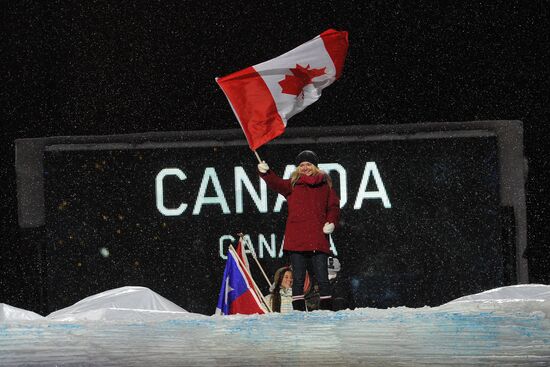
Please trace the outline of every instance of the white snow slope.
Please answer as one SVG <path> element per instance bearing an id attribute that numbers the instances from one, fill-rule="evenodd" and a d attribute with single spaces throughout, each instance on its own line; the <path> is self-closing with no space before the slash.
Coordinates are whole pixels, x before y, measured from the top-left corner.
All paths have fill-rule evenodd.
<path id="1" fill-rule="evenodd" d="M 505 287 L 461 298 L 438 307 L 377 309 L 367 308 L 335 312 L 323 311 L 300 313 L 259 315 L 207 316 L 187 312 L 149 289 L 141 287 L 123 287 L 86 298 L 72 306 L 44 317 L 0 303 L 0 366 L 289 366 L 501 366 L 550 366 L 550 286 L 533 284 Z"/>

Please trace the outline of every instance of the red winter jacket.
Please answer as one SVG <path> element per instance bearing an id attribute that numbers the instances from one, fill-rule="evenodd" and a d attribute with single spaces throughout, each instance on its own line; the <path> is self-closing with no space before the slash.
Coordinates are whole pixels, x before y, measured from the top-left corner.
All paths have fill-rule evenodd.
<path id="1" fill-rule="evenodd" d="M 322 172 L 314 176 L 300 176 L 293 189 L 290 179 L 282 179 L 270 170 L 264 174 L 260 173 L 260 177 L 267 183 L 268 187 L 284 196 L 288 205 L 288 216 L 286 224 L 284 243 L 284 251 L 320 251 L 330 254 L 330 248 L 327 235 L 323 231 L 323 227 L 326 222 L 333 223 L 338 226 L 340 209 L 338 196 L 328 184 L 326 174 Z"/>

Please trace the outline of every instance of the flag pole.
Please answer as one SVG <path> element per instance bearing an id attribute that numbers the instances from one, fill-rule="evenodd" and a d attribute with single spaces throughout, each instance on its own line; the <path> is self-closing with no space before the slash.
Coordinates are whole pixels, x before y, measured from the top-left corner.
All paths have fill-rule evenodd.
<path id="1" fill-rule="evenodd" d="M 254 153 L 259 163 L 262 163 L 262 161 L 256 150 L 253 150 Z"/>
<path id="2" fill-rule="evenodd" d="M 256 255 L 255 251 L 251 244 L 245 238 L 243 233 L 238 233 L 239 236 L 241 241 L 244 242 L 249 249 L 251 254 L 261 271 L 268 284 L 271 290 L 272 284 L 269 279 L 259 262 Z"/>
<path id="3" fill-rule="evenodd" d="M 259 295 L 262 301 L 270 313 L 273 312 L 271 308 L 265 299 L 265 298 L 259 289 L 259 288 L 252 277 L 251 274 L 248 274 L 253 284 L 254 290 L 255 291 L 257 295 Z M 235 256 L 234 256 L 238 261 L 243 270 L 244 271 L 248 272 L 245 265 L 238 255 L 237 257 L 236 251 L 232 245 L 229 245 L 229 251 L 233 252 Z"/>

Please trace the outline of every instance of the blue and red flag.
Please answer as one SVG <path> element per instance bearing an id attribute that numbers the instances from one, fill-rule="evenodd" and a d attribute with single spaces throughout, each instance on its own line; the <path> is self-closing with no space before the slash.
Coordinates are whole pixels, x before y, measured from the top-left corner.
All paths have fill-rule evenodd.
<path id="1" fill-rule="evenodd" d="M 227 256 L 227 261 L 224 273 L 220 292 L 217 306 L 215 314 L 221 315 L 240 314 L 263 314 L 267 311 L 262 307 L 261 302 L 253 289 L 251 282 L 251 278 L 247 271 L 240 264 L 237 258 L 237 254 L 232 246 L 230 245 Z"/>

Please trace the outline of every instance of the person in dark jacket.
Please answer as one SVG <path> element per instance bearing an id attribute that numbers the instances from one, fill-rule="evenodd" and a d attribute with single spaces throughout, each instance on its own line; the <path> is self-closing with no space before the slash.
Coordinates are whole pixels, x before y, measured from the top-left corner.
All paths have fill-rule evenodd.
<path id="1" fill-rule="evenodd" d="M 320 309 L 332 309 L 331 289 L 328 279 L 327 258 L 331 254 L 328 237 L 338 224 L 340 211 L 338 197 L 332 186 L 332 181 L 328 175 L 317 167 L 319 160 L 316 154 L 309 149 L 298 154 L 295 161 L 297 167 L 289 179 L 282 179 L 271 170 L 265 161 L 258 164 L 258 170 L 261 178 L 265 181 L 269 188 L 284 196 L 287 200 L 288 210 L 284 240 L 284 251 L 289 254 L 294 276 L 293 289 L 293 309 L 305 311 L 304 289 L 304 282 L 307 264 L 311 262 L 312 271 L 319 285 L 320 301 Z"/>
<path id="2" fill-rule="evenodd" d="M 340 262 L 337 257 L 328 257 L 328 272 L 329 282 L 331 286 L 333 299 L 333 311 L 336 311 L 355 308 L 355 303 L 351 288 L 348 279 L 342 275 L 342 270 Z"/>
<path id="3" fill-rule="evenodd" d="M 342 275 L 341 266 L 340 262 L 337 257 L 328 256 L 328 278 L 332 293 L 332 310 L 337 311 L 355 308 L 354 296 L 349 283 L 349 279 Z M 315 280 L 311 280 L 311 285 L 305 293 L 306 305 L 308 310 L 318 310 L 320 301 L 319 298 L 318 286 Z"/>

